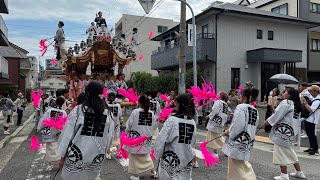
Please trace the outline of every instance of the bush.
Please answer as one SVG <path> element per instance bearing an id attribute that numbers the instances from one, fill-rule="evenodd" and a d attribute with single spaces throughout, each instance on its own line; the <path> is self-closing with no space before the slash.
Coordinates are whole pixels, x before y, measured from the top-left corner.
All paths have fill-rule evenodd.
<path id="1" fill-rule="evenodd" d="M 6 91 L 8 91 L 10 96 L 13 101 L 17 98 L 17 95 L 19 91 L 17 86 L 9 84 L 3 84 L 2 86 L 1 84 L 0 91 L 0 95 L 4 95 L 2 94 Z"/>
<path id="2" fill-rule="evenodd" d="M 160 71 L 159 76 L 153 76 L 149 73 L 143 72 L 138 72 L 134 73 L 132 80 L 127 81 L 127 83 L 128 87 L 132 87 L 133 88 L 140 93 L 144 93 L 148 90 L 155 90 L 159 92 L 168 92 L 172 90 L 173 90 L 178 93 L 178 89 L 179 77 L 178 71 L 172 71 L 170 72 L 161 72 Z M 186 72 L 186 89 L 190 88 L 193 84 L 193 69 L 188 69 Z M 198 71 L 198 83 L 202 82 L 201 81 L 200 75 Z"/>

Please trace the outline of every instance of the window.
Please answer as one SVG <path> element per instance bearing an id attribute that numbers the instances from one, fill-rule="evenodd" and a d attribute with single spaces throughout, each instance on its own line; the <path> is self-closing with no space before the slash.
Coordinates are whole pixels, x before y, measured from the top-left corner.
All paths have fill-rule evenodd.
<path id="1" fill-rule="evenodd" d="M 268 40 L 273 40 L 274 38 L 274 31 L 268 31 Z"/>
<path id="2" fill-rule="evenodd" d="M 315 13 L 316 13 L 320 14 L 320 4 L 314 3 L 310 3 L 310 12 Z"/>
<path id="3" fill-rule="evenodd" d="M 288 3 L 281 5 L 272 9 L 270 10 L 275 13 L 284 15 L 288 15 Z"/>
<path id="4" fill-rule="evenodd" d="M 261 30 L 257 30 L 257 39 L 263 39 L 263 31 Z"/>
<path id="5" fill-rule="evenodd" d="M 311 50 L 314 51 L 320 51 L 320 39 L 312 39 Z"/>
<path id="6" fill-rule="evenodd" d="M 208 38 L 208 24 L 207 24 L 203 26 L 202 27 L 202 38 Z"/>
<path id="7" fill-rule="evenodd" d="M 158 26 L 158 33 L 162 33 L 167 31 L 168 29 L 168 27 L 166 26 Z"/>
<path id="8" fill-rule="evenodd" d="M 239 87 L 240 83 L 240 68 L 231 68 L 231 89 L 237 89 Z"/>

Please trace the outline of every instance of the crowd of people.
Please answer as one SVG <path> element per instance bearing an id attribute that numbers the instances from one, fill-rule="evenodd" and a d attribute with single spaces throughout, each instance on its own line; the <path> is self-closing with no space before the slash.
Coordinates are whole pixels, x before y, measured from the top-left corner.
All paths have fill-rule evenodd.
<path id="1" fill-rule="evenodd" d="M 150 171 L 153 178 L 166 179 L 191 179 L 192 169 L 199 167 L 194 151 L 200 112 L 192 100 L 192 94 L 182 94 L 176 95 L 174 91 L 169 92 L 168 98 L 173 102 L 164 102 L 158 96 L 158 91 L 149 91 L 140 95 L 137 106 L 133 109 L 125 124 L 125 128 L 128 138 L 149 137 L 141 145 L 137 146 L 122 145 L 120 140 L 121 124 L 123 117 L 123 109 L 119 103 L 125 100 L 118 95 L 118 89 L 126 86 L 121 73 L 115 83 L 111 77 L 104 82 L 98 74 L 92 81 L 87 75 L 80 80 L 75 74 L 70 83 L 74 88 L 59 90 L 55 93 L 42 95 L 37 112 L 37 129 L 42 135 L 42 142 L 46 144 L 46 160 L 48 164 L 47 171 L 53 170 L 56 161 L 62 171 L 62 179 L 99 179 L 101 167 L 104 159 L 112 159 L 110 147 L 122 148 L 128 152 L 129 163 L 128 172 L 133 180 L 138 180 L 141 174 Z M 253 148 L 256 133 L 263 128 L 270 133 L 270 139 L 274 142 L 273 157 L 273 164 L 280 166 L 281 175 L 274 177 L 275 180 L 289 180 L 289 176 L 305 179 L 305 175 L 302 171 L 298 158 L 294 150 L 294 144 L 301 126 L 309 138 L 310 148 L 304 152 L 314 155 L 319 153 L 315 129 L 320 117 L 320 88 L 315 85 L 308 87 L 304 84 L 300 84 L 299 91 L 291 87 L 287 87 L 281 94 L 276 88 L 270 94 L 268 101 L 267 116 L 263 126 L 259 128 L 259 114 L 255 102 L 259 92 L 251 83 L 247 83 L 242 91 L 231 90 L 229 94 L 223 91 L 219 92 L 219 99 L 210 105 L 210 110 L 207 115 L 203 114 L 208 132 L 206 137 L 207 147 L 212 150 L 214 156 L 219 157 L 218 150 L 228 157 L 228 180 L 256 180 L 256 175 L 249 161 Z M 5 93 L 5 97 L 1 99 L 1 111 L 9 120 L 16 108 L 23 108 L 20 101 L 23 97 L 20 93 L 15 103 Z M 49 118 L 56 118 L 57 116 L 68 117 L 65 127 L 61 129 L 43 126 L 44 121 Z M 174 108 L 174 110 L 164 123 L 163 127 L 159 126 L 158 116 L 164 107 Z M 289 175 L 287 165 L 293 165 L 296 171 Z M 104 87 L 108 88 L 109 92 L 106 99 L 103 98 Z M 150 151 L 154 151 L 155 160 L 151 158 Z M 7 120 L 5 124 L 5 133 L 8 131 Z M 18 124 L 22 122 L 18 115 Z"/>

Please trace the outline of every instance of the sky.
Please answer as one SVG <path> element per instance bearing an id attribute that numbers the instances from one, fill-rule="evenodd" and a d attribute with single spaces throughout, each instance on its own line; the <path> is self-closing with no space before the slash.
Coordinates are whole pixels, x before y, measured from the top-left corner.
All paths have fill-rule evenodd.
<path id="1" fill-rule="evenodd" d="M 65 23 L 64 29 L 67 40 L 72 40 L 80 42 L 86 39 L 85 31 L 94 19 L 97 12 L 102 11 L 109 27 L 114 27 L 114 24 L 121 18 L 122 14 L 128 14 L 144 16 L 145 13 L 138 0 L 54 0 L 9 0 L 9 15 L 2 14 L 9 31 L 9 41 L 29 51 L 29 55 L 39 58 L 40 54 L 38 44 L 40 39 L 49 38 L 54 36 L 57 29 L 57 22 L 61 20 Z M 180 18 L 180 3 L 174 0 L 157 0 L 152 11 L 145 17 L 153 17 L 171 19 L 178 22 Z M 196 14 L 200 13 L 211 4 L 214 0 L 187 0 L 187 2 L 191 4 Z M 44 64 L 45 59 L 51 59 L 54 55 L 53 48 L 49 48 L 45 56 L 40 58 L 40 62 Z M 67 47 L 74 46 L 75 42 L 65 44 Z M 191 18 L 191 13 L 187 9 L 187 18 Z M 225 2 L 233 2 L 236 0 L 219 0 Z M 168 7 L 170 7 L 170 11 L 168 11 Z"/>

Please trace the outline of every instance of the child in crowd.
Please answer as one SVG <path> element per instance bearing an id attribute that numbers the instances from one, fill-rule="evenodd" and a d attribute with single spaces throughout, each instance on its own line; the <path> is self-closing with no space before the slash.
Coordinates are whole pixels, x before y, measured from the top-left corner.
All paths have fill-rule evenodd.
<path id="1" fill-rule="evenodd" d="M 46 127 L 43 125 L 43 121 L 48 119 L 50 118 L 55 121 L 56 121 L 61 117 L 66 117 L 67 115 L 66 111 L 62 110 L 62 107 L 64 103 L 64 98 L 60 97 L 59 96 L 56 100 L 56 108 L 50 108 L 42 115 L 41 119 L 38 124 L 37 131 L 42 133 L 42 142 L 46 144 L 46 154 L 45 159 L 48 163 L 47 171 L 51 171 L 53 168 L 52 162 L 57 162 L 61 159 L 57 156 L 56 152 L 58 147 L 58 141 L 60 133 L 61 133 L 60 130 L 56 129 L 52 127 Z"/>
<path id="2" fill-rule="evenodd" d="M 236 108 L 230 128 L 224 132 L 224 135 L 227 136 L 226 140 L 223 146 L 223 153 L 228 156 L 228 167 L 227 180 L 256 180 L 256 176 L 249 161 L 251 152 L 253 147 L 253 143 L 255 139 L 256 130 L 259 123 L 259 115 L 257 110 L 251 103 L 255 101 L 259 93 L 258 89 L 252 88 L 247 88 L 242 91 L 240 98 L 241 103 Z"/>
<path id="3" fill-rule="evenodd" d="M 124 146 L 124 149 L 129 152 L 129 163 L 128 172 L 132 175 L 130 179 L 133 180 L 139 180 L 139 174 L 143 173 L 151 169 L 152 176 L 157 179 L 157 175 L 154 169 L 154 165 L 152 160 L 149 154 L 151 151 L 152 145 L 151 147 L 152 136 L 153 132 L 157 127 L 156 119 L 153 112 L 150 109 L 150 102 L 148 97 L 144 95 L 139 97 L 139 108 L 132 111 L 132 112 L 126 124 L 126 130 L 129 138 L 136 138 L 140 137 L 145 136 L 149 137 L 144 143 L 141 148 L 140 146 L 136 147 L 132 147 Z"/>

